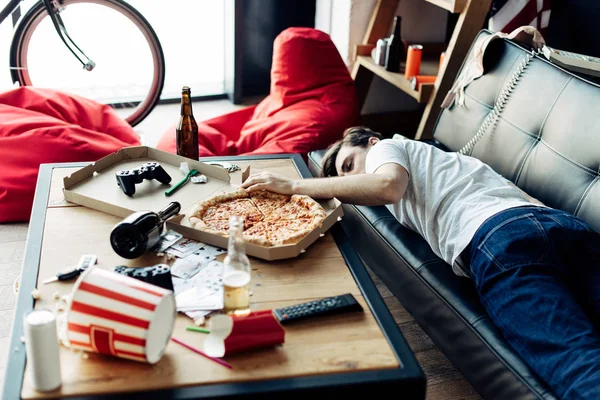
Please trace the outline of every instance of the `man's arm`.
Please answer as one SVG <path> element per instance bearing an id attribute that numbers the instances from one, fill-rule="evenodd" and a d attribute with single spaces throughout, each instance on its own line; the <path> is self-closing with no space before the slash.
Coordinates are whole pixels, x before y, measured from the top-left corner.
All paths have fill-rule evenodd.
<path id="1" fill-rule="evenodd" d="M 344 203 L 359 205 L 383 205 L 397 203 L 404 194 L 408 183 L 408 173 L 403 167 L 394 163 L 389 163 L 381 166 L 373 174 L 360 174 L 347 176 L 293 180 L 270 173 L 265 172 L 252 176 L 240 186 L 250 191 L 264 189 L 283 194 L 304 194 L 316 199 L 325 199 L 335 197 Z"/>

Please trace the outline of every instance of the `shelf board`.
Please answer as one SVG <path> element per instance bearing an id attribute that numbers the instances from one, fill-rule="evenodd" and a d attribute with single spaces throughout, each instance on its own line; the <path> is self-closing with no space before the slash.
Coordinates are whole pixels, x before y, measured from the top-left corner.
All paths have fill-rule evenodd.
<path id="1" fill-rule="evenodd" d="M 434 83 L 421 84 L 418 90 L 414 90 L 411 85 L 410 81 L 406 79 L 403 72 L 397 73 L 389 72 L 382 66 L 376 64 L 370 56 L 359 56 L 355 59 L 357 63 L 394 86 L 400 89 L 415 99 L 420 103 L 427 103 L 434 89 Z M 437 59 L 424 59 L 421 64 L 420 75 L 437 75 L 439 64 L 439 58 Z M 404 66 L 402 62 L 401 66 L 401 70 L 403 70 Z"/>
<path id="2" fill-rule="evenodd" d="M 425 0 L 428 2 L 438 6 L 452 13 L 461 13 L 463 10 L 468 0 Z"/>

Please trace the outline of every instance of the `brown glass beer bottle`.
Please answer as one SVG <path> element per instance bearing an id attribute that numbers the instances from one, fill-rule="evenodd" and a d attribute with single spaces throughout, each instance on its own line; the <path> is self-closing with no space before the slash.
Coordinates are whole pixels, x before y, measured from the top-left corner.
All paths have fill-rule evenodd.
<path id="1" fill-rule="evenodd" d="M 191 91 L 188 86 L 184 86 L 182 90 L 181 109 L 181 115 L 176 130 L 177 154 L 197 161 L 199 159 L 198 136 L 198 126 L 193 116 L 191 100 Z"/>

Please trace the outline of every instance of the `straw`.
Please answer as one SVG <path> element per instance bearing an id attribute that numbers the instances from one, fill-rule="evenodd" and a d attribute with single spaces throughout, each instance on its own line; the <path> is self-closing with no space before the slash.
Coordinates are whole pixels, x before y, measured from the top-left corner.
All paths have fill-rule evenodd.
<path id="1" fill-rule="evenodd" d="M 171 340 L 180 345 L 187 348 L 192 351 L 213 361 L 226 367 L 232 370 L 232 366 L 226 362 L 218 358 L 216 358 L 212 357 L 201 351 L 173 337 L 172 336 Z"/>
<path id="2" fill-rule="evenodd" d="M 187 325 L 186 330 L 191 331 L 203 333 L 210 333 L 210 330 L 204 328 L 200 328 L 195 326 L 188 326 Z"/>

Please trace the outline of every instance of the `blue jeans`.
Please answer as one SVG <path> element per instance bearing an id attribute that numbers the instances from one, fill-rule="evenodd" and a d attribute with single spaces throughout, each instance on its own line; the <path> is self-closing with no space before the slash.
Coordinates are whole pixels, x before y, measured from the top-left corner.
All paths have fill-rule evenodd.
<path id="1" fill-rule="evenodd" d="M 510 345 L 552 390 L 561 399 L 600 399 L 600 235 L 582 220 L 568 213 L 554 209 L 534 206 L 526 206 L 509 209 L 492 216 L 478 229 L 467 252 L 470 256 L 471 274 L 483 305 Z"/>

